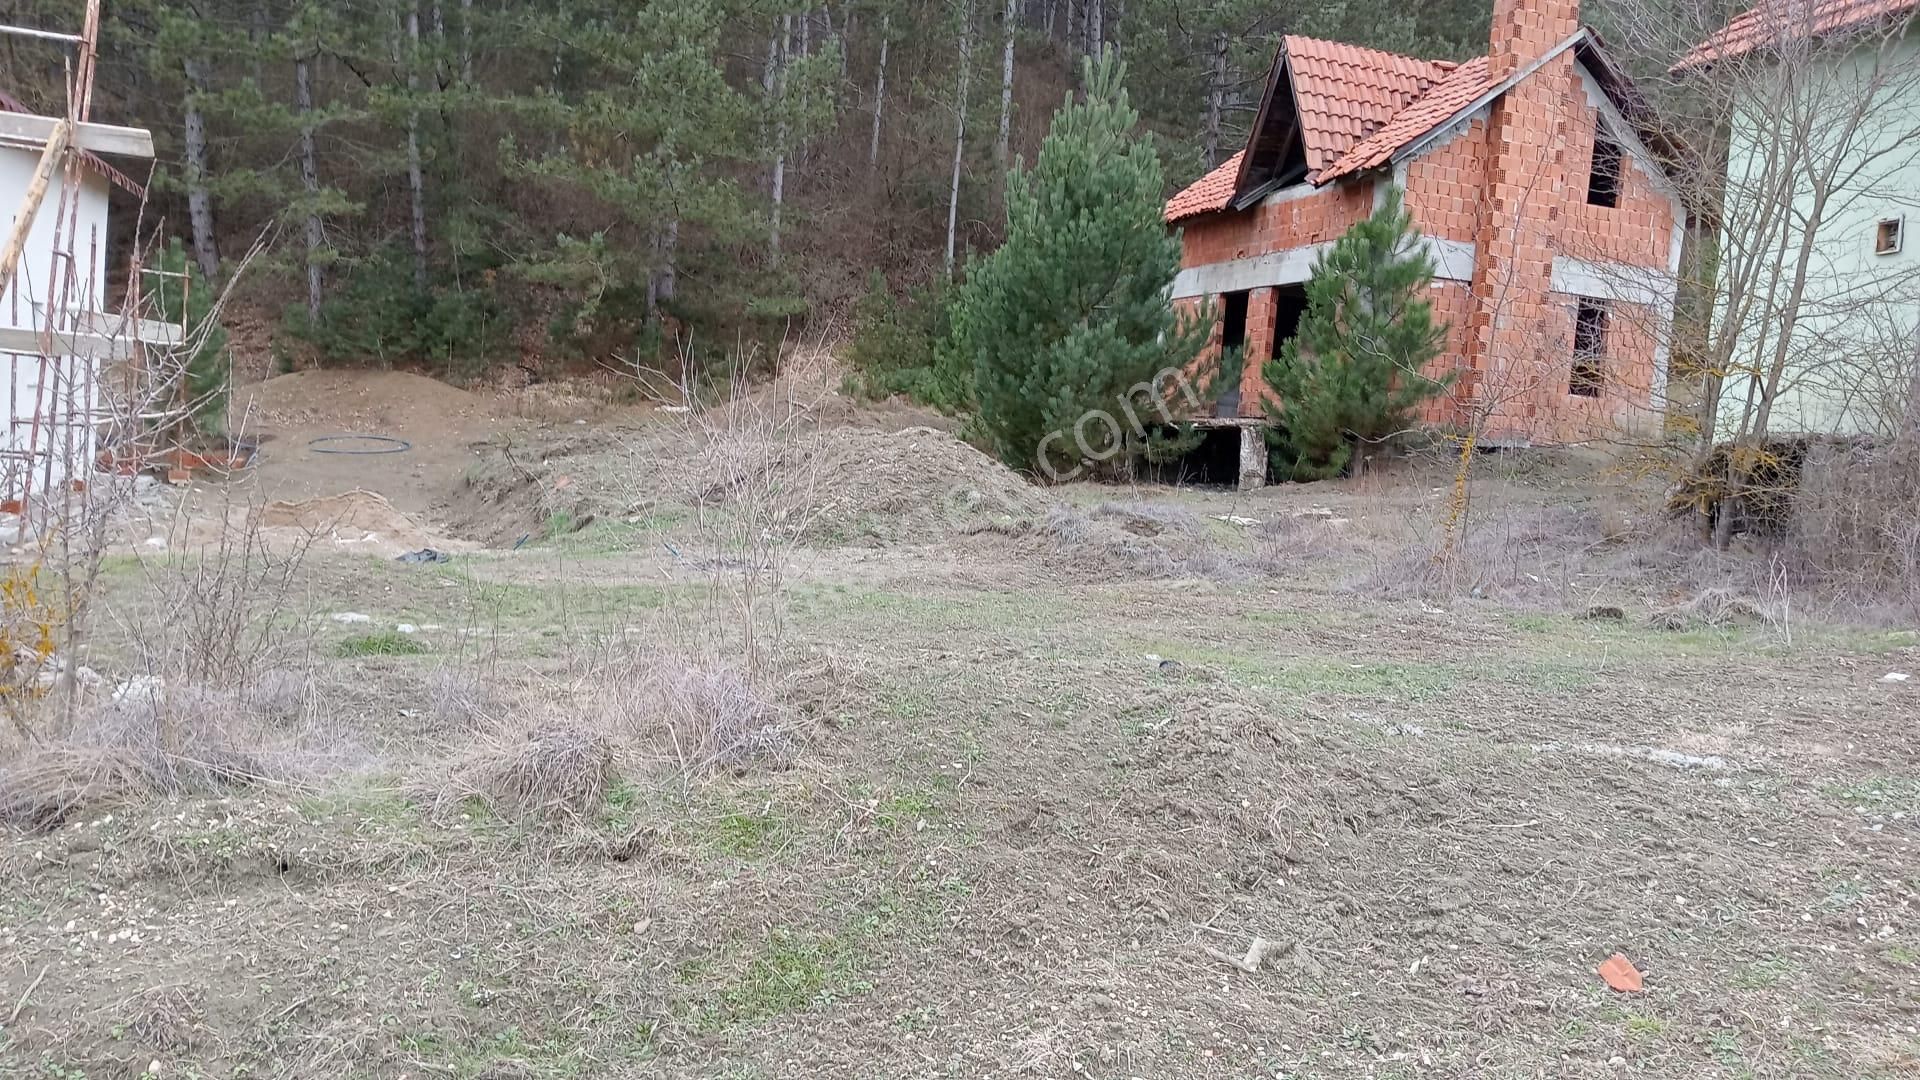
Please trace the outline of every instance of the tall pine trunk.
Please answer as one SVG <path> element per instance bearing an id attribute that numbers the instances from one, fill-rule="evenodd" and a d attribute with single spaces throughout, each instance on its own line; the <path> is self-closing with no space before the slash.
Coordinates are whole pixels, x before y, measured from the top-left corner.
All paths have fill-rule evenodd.
<path id="1" fill-rule="evenodd" d="M 473 13 L 472 0 L 460 0 L 461 20 L 461 49 L 460 60 L 462 82 L 470 85 L 473 81 L 472 23 Z"/>
<path id="2" fill-rule="evenodd" d="M 1006 0 L 1003 19 L 1002 77 L 999 120 L 995 145 L 995 161 L 1002 171 L 1007 167 L 1009 160 L 1010 125 L 1015 65 L 1015 33 L 1017 25 L 1019 0 Z"/>
<path id="3" fill-rule="evenodd" d="M 872 122 L 868 161 L 870 171 L 877 167 L 885 96 L 888 55 L 890 44 L 890 13 L 883 13 L 875 86 Z"/>
<path id="4" fill-rule="evenodd" d="M 1203 131 L 1203 148 L 1206 167 L 1210 170 L 1218 165 L 1221 140 L 1221 128 L 1225 103 L 1227 68 L 1228 40 L 1224 31 L 1218 31 L 1214 37 L 1208 83 L 1208 93 Z"/>
<path id="5" fill-rule="evenodd" d="M 418 85 L 417 67 L 420 35 L 417 5 L 410 3 L 406 14 L 407 54 L 405 60 L 407 72 L 406 82 L 410 98 L 407 117 L 407 160 L 411 205 L 411 224 L 413 259 L 413 276 L 416 289 L 425 292 L 428 284 L 428 259 L 424 180 L 419 132 Z"/>
<path id="6" fill-rule="evenodd" d="M 968 92 L 973 46 L 973 15 L 972 0 L 965 0 L 962 9 L 960 36 L 960 61 L 955 105 L 956 129 L 951 177 L 944 264 L 947 275 L 950 279 L 955 269 L 958 202 L 965 143 Z"/>
<path id="7" fill-rule="evenodd" d="M 769 267 L 778 267 L 781 257 L 781 231 L 787 158 L 786 141 L 787 129 L 784 114 L 785 52 L 792 37 L 792 15 L 783 13 L 780 26 L 769 43 L 768 61 L 764 82 L 777 116 L 774 133 L 774 159 L 770 181 Z"/>
<path id="8" fill-rule="evenodd" d="M 1086 32 L 1086 53 L 1098 56 L 1102 47 L 1104 7 L 1103 0 L 1086 0 L 1087 25 Z"/>
<path id="9" fill-rule="evenodd" d="M 324 241 L 324 227 L 316 206 L 319 189 L 315 143 L 315 128 L 310 59 L 304 55 L 295 58 L 295 88 L 296 106 L 300 119 L 300 177 L 308 202 L 304 223 L 305 252 L 308 312 L 311 320 L 317 324 L 323 300 L 323 275 L 319 257 Z"/>
<path id="10" fill-rule="evenodd" d="M 209 155 L 205 115 L 199 99 L 208 89 L 208 78 L 204 60 L 191 56 L 182 63 L 187 84 L 184 121 L 185 179 L 187 190 L 189 219 L 196 263 L 204 279 L 210 284 L 219 281 L 220 259 L 215 233 L 208 180 L 210 176 Z"/>
<path id="11" fill-rule="evenodd" d="M 653 265 L 649 272 L 647 285 L 646 308 L 649 320 L 658 321 L 660 304 L 672 302 L 677 288 L 677 273 L 675 261 L 679 229 L 678 216 L 670 218 L 655 228 L 652 238 Z"/>

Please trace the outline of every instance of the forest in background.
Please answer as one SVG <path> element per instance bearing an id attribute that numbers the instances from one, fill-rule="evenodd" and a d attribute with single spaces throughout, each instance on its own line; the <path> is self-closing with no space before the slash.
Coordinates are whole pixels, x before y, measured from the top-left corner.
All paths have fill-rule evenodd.
<path id="1" fill-rule="evenodd" d="M 898 292 L 947 277 L 1000 239 L 1007 165 L 1034 153 L 1082 55 L 1109 46 L 1128 62 L 1128 88 L 1172 185 L 1184 184 L 1239 147 L 1281 34 L 1302 33 L 1426 56 L 1463 58 L 1483 51 L 1489 10 L 1484 0 L 1427 4 L 1129 0 L 860 0 L 804 6 L 765 0 L 558 0 L 354 0 L 350 2 L 111 0 L 105 10 L 94 119 L 152 129 L 158 150 L 147 218 L 181 241 L 203 277 L 219 285 L 260 235 L 271 245 L 246 271 L 239 302 L 278 325 L 276 359 L 407 365 L 462 379 L 501 362 L 650 361 L 680 349 L 713 356 L 845 313 L 874 284 Z M 63 111 L 62 51 L 49 43 L 7 38 L 0 84 L 38 112 Z M 81 18 L 76 0 L 20 0 L 3 15 L 11 23 L 73 31 Z"/>

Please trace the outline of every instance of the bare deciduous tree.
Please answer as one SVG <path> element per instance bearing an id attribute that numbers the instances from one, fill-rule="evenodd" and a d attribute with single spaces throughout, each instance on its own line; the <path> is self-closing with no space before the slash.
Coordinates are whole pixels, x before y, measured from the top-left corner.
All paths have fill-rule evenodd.
<path id="1" fill-rule="evenodd" d="M 1887 433 L 1903 410 L 1913 358 L 1914 312 L 1920 301 L 1920 272 L 1901 262 L 1873 257 L 1876 223 L 1897 208 L 1916 205 L 1911 179 L 1920 169 L 1920 48 L 1908 40 L 1904 19 L 1830 26 L 1831 12 L 1813 5 L 1761 5 L 1746 15 L 1740 47 L 1713 47 L 1725 11 L 1707 0 L 1624 0 L 1615 16 L 1614 42 L 1634 68 L 1665 67 L 1676 56 L 1669 78 L 1645 83 L 1663 118 L 1700 152 L 1673 162 L 1675 180 L 1693 215 L 1710 223 L 1711 257 L 1693 260 L 1703 279 L 1685 283 L 1711 297 L 1710 313 L 1689 346 L 1705 376 L 1700 405 L 1702 459 L 1717 438 L 1732 443 L 1723 497 L 1710 508 L 1717 542 L 1724 547 L 1739 520 L 1746 488 L 1771 436 L 1804 432 Z"/>

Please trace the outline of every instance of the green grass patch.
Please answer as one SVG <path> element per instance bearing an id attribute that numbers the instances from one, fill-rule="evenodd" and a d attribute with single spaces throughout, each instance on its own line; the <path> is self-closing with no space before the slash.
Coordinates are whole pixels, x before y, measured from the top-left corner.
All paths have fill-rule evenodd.
<path id="1" fill-rule="evenodd" d="M 1601 672 L 1598 663 L 1591 665 L 1565 661 L 1542 660 L 1524 662 L 1506 667 L 1499 671 L 1498 678 L 1503 683 L 1534 689 L 1561 692 L 1573 692 L 1591 688 L 1598 682 Z"/>
<path id="2" fill-rule="evenodd" d="M 352 636 L 343 639 L 335 646 L 335 654 L 342 658 L 409 656 L 422 655 L 429 651 L 426 646 L 412 636 L 393 630 L 387 630 Z"/>
<path id="3" fill-rule="evenodd" d="M 869 987 L 855 978 L 856 953 L 837 937 L 793 932 L 776 932 L 728 985 L 716 993 L 702 1011 L 700 1027 L 711 1030 L 758 1024 L 786 1014 L 810 1008 L 865 992 Z"/>
<path id="4" fill-rule="evenodd" d="M 1891 776 L 1828 784 L 1821 789 L 1825 796 L 1849 807 L 1869 810 L 1875 812 L 1920 811 L 1920 778 L 1897 776 Z"/>
<path id="5" fill-rule="evenodd" d="M 743 859 L 755 858 L 776 849 L 788 836 L 789 830 L 783 819 L 769 810 L 756 812 L 730 811 L 714 819 L 707 831 L 708 842 L 719 851 Z"/>
<path id="6" fill-rule="evenodd" d="M 876 811 L 876 820 L 883 826 L 889 828 L 912 828 L 920 821 L 933 819 L 938 812 L 939 804 L 936 794 L 930 790 L 909 789 L 893 793 L 880 801 Z"/>
<path id="7" fill-rule="evenodd" d="M 1646 1014 L 1630 1013 L 1624 1018 L 1623 1029 L 1628 1038 L 1643 1041 L 1659 1037 L 1667 1030 L 1668 1024 L 1665 1020 Z"/>
<path id="8" fill-rule="evenodd" d="M 1791 959 L 1778 955 L 1770 955 L 1763 958 L 1743 965 L 1734 972 L 1729 979 L 1730 985 L 1742 989 L 1766 989 L 1784 981 L 1795 971 Z"/>

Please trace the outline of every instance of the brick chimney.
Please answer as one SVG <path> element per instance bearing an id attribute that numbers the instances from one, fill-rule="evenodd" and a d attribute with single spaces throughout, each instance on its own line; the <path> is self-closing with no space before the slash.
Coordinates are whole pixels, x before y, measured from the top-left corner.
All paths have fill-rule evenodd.
<path id="1" fill-rule="evenodd" d="M 1579 28 L 1579 0 L 1494 0 L 1490 30 L 1490 75 L 1496 81 L 1503 80 L 1571 35 Z"/>

